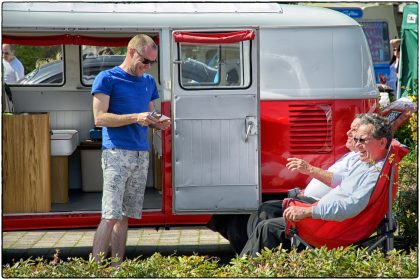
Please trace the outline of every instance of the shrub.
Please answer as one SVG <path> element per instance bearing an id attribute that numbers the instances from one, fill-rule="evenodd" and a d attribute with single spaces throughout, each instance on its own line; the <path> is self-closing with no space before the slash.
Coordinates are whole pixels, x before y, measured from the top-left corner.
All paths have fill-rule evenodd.
<path id="1" fill-rule="evenodd" d="M 393 250 L 386 256 L 378 250 L 370 254 L 364 249 L 357 249 L 350 247 L 339 249 L 327 250 L 325 247 L 320 249 L 306 250 L 299 252 L 293 250 L 288 253 L 284 250 L 275 251 L 267 250 L 263 251 L 260 256 L 253 258 L 246 257 L 240 258 L 238 257 L 231 262 L 232 266 L 225 267 L 227 274 L 219 276 L 234 277 L 307 277 L 413 277 L 417 276 L 417 254 L 414 250 L 408 255 L 403 252 Z M 413 262 L 410 266 L 407 262 Z"/>
<path id="2" fill-rule="evenodd" d="M 418 245 L 418 201 L 417 178 L 417 160 L 418 156 L 417 147 L 412 147 L 411 151 L 401 162 L 399 168 L 398 188 L 398 193 L 393 205 L 393 211 L 397 221 L 398 227 L 398 234 L 402 239 L 403 247 L 408 248 L 416 248 Z"/>
<path id="3" fill-rule="evenodd" d="M 218 259 L 195 255 L 191 256 L 162 256 L 157 252 L 149 258 L 142 260 L 138 258 L 131 260 L 124 260 L 119 268 L 110 267 L 111 259 L 106 260 L 100 265 L 92 260 L 84 260 L 80 258 L 70 258 L 65 262 L 59 259 L 57 254 L 52 261 L 40 259 L 34 260 L 22 260 L 12 265 L 3 265 L 3 277 L 24 278 L 60 278 L 64 277 L 79 278 L 91 278 L 95 277 L 106 278 L 180 278 L 187 277 L 191 278 L 228 277 L 329 277 L 393 277 L 414 278 L 418 276 L 418 260 L 416 251 L 407 252 L 394 250 L 385 255 L 379 250 L 369 254 L 366 250 L 353 247 L 342 249 L 336 249 L 328 251 L 324 248 L 298 252 L 294 250 L 287 252 L 283 249 L 275 250 L 265 250 L 258 256 L 254 258 L 246 256 L 233 258 L 229 265 L 219 265 Z"/>
<path id="4" fill-rule="evenodd" d="M 397 197 L 393 205 L 393 209 L 398 225 L 398 231 L 403 243 L 403 248 L 416 248 L 418 245 L 418 198 L 417 179 L 418 173 L 417 169 L 418 155 L 418 137 L 417 133 L 418 125 L 418 116 L 415 112 L 408 121 L 395 132 L 395 137 L 401 142 L 409 146 L 411 151 L 401 162 L 399 166 L 398 191 Z"/>

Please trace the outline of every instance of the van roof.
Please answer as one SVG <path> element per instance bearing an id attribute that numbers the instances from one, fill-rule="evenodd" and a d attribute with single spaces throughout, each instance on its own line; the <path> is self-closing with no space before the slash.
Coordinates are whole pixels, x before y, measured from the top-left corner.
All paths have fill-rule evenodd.
<path id="1" fill-rule="evenodd" d="M 317 7 L 306 7 L 295 5 L 284 5 L 276 3 L 226 2 L 152 2 L 144 3 L 124 2 L 98 2 L 94 3 L 88 2 L 4 2 L 3 7 L 3 32 L 22 31 L 36 29 L 40 31 L 62 32 L 64 30 L 68 33 L 89 30 L 99 31 L 118 29 L 127 31 L 141 29 L 154 29 L 162 27 L 191 29 L 192 28 L 207 28 L 264 27 L 303 27 L 350 26 L 359 25 L 353 19 L 333 10 Z"/>

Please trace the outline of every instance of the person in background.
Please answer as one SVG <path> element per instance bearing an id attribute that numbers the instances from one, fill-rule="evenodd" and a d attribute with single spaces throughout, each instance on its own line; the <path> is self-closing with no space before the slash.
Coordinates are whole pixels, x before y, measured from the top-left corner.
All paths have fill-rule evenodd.
<path id="1" fill-rule="evenodd" d="M 15 52 L 16 50 L 14 45 L 8 44 L 2 44 L 3 69 L 3 73 L 4 81 L 7 84 L 14 84 L 24 77 L 24 67 L 17 57 L 15 56 Z"/>
<path id="2" fill-rule="evenodd" d="M 95 126 L 102 127 L 102 161 L 103 177 L 102 218 L 94 237 L 92 254 L 96 261 L 100 261 L 102 256 L 106 257 L 111 242 L 112 258 L 118 258 L 112 265 L 119 265 L 124 257 L 127 237 L 128 223 L 128 218 L 140 219 L 141 217 L 149 163 L 148 127 L 152 125 L 158 129 L 167 129 L 170 124 L 170 120 L 159 122 L 156 115 L 153 101 L 159 97 L 156 83 L 153 77 L 146 73 L 157 58 L 157 47 L 152 38 L 146 35 L 140 34 L 133 37 L 128 44 L 126 57 L 122 64 L 113 68 L 100 72 L 95 79 L 92 86 L 93 104 L 93 111 Z"/>
<path id="3" fill-rule="evenodd" d="M 287 158 L 288 162 L 286 165 L 290 170 L 299 172 L 308 175 L 313 178 L 308 184 L 304 190 L 297 194 L 296 198 L 309 203 L 315 202 L 319 200 L 334 188 L 340 185 L 341 182 L 351 169 L 360 163 L 359 156 L 354 141 L 355 134 L 360 125 L 360 119 L 364 114 L 358 114 L 351 124 L 349 129 L 346 133 L 347 137 L 346 146 L 350 151 L 345 154 L 326 170 L 312 166 L 305 160 L 297 158 Z M 283 216 L 283 205 L 282 200 L 270 200 L 260 205 L 256 214 L 252 214 L 248 221 L 247 232 L 249 238 L 260 221 Z"/>
<path id="4" fill-rule="evenodd" d="M 399 68 L 400 48 L 400 39 L 394 39 L 390 41 L 390 42 L 393 53 L 392 58 L 390 62 L 389 67 L 390 72 L 388 82 L 387 80 L 387 85 L 392 89 L 392 93 L 394 97 L 396 96 L 397 92 L 398 74 Z"/>
<path id="5" fill-rule="evenodd" d="M 99 51 L 98 54 L 101 55 L 114 55 L 114 54 L 113 50 L 109 47 L 105 47 Z"/>
<path id="6" fill-rule="evenodd" d="M 253 232 L 241 253 L 241 256 L 245 254 L 254 256 L 265 247 L 272 249 L 281 244 L 285 245 L 284 248 L 290 247 L 290 241 L 285 236 L 286 219 L 295 222 L 306 222 L 302 219 L 308 218 L 337 221 L 341 221 L 356 216 L 366 208 L 384 163 L 387 152 L 393 137 L 391 127 L 388 120 L 376 114 L 371 113 L 367 113 L 360 118 L 360 125 L 355 135 L 354 140 L 359 156 L 361 163 L 349 171 L 348 175 L 344 178 L 339 186 L 333 189 L 321 198 L 317 204 L 310 207 L 291 206 L 285 209 L 283 213 L 283 217 L 274 218 L 261 221 L 257 226 Z"/>

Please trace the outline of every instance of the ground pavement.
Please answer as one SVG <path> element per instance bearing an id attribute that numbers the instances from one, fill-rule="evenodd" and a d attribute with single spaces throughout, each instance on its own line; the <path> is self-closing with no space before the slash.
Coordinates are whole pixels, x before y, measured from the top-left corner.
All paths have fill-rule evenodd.
<path id="1" fill-rule="evenodd" d="M 222 261 L 228 261 L 235 255 L 230 246 L 228 241 L 219 234 L 210 230 L 205 227 L 174 227 L 167 230 L 163 228 L 158 229 L 149 227 L 143 228 L 130 228 L 128 232 L 126 256 L 132 258 L 140 256 L 145 257 L 150 257 L 154 252 L 159 252 L 164 255 L 192 255 L 194 254 L 220 257 Z M 2 263 L 4 264 L 23 259 L 41 257 L 51 259 L 58 248 L 60 259 L 65 260 L 69 257 L 80 257 L 87 258 L 92 249 L 92 245 L 95 229 L 67 229 L 65 230 L 44 230 L 22 231 L 11 231 L 2 233 Z"/>

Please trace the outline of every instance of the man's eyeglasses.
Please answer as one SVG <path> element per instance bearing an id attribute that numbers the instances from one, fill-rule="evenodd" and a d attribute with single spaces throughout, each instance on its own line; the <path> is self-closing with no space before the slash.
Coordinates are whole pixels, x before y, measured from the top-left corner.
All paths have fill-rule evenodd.
<path id="1" fill-rule="evenodd" d="M 353 139 L 355 143 L 355 144 L 360 143 L 362 145 L 366 144 L 367 141 L 371 139 L 369 138 L 353 138 Z"/>
<path id="2" fill-rule="evenodd" d="M 9 55 L 11 53 L 7 52 L 3 52 L 3 55 Z"/>
<path id="3" fill-rule="evenodd" d="M 151 64 L 149 65 L 151 65 L 157 62 L 155 61 L 153 61 L 148 59 L 143 56 L 135 49 L 134 49 L 139 56 L 140 56 L 142 60 L 142 64 L 147 65 Z"/>

